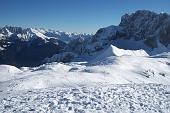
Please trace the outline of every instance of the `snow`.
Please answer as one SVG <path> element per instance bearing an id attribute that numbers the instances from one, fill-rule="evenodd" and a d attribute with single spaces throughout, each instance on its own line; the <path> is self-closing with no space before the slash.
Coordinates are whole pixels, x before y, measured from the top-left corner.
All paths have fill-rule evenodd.
<path id="1" fill-rule="evenodd" d="M 21 112 L 48 113 L 108 113 L 112 112 L 121 113 L 153 113 L 157 112 L 162 113 L 170 113 L 170 103 L 169 99 L 170 95 L 170 86 L 165 85 L 151 84 L 124 84 L 122 85 L 115 85 L 83 87 L 62 88 L 53 88 L 37 90 L 32 90 L 17 92 L 8 92 L 3 95 L 0 91 L 0 111 L 4 113 L 10 113 L 14 112 L 18 113 Z"/>
<path id="2" fill-rule="evenodd" d="M 119 49 L 111 45 L 109 48 L 98 54 L 98 59 L 94 58 L 94 59 L 87 62 L 56 63 L 55 62 L 42 65 L 38 67 L 23 67 L 19 69 L 15 67 L 6 65 L 0 65 L 0 70 L 2 70 L 0 74 L 1 79 L 0 84 L 0 111 L 5 113 L 14 112 L 66 112 L 84 112 L 86 113 L 91 112 L 97 113 L 118 112 L 137 112 L 141 113 L 154 112 L 169 112 L 170 110 L 169 104 L 170 88 L 170 61 L 169 57 L 170 53 L 164 53 L 159 55 L 153 56 L 149 56 L 142 50 L 136 50 L 132 51 Z M 107 52 L 109 54 L 104 56 Z"/>
<path id="3" fill-rule="evenodd" d="M 44 39 L 48 37 L 46 36 L 37 30 L 32 28 L 31 27 L 31 31 L 39 37 L 43 38 Z"/>
<path id="4" fill-rule="evenodd" d="M 5 50 L 3 47 L 0 47 L 0 51 Z"/>
<path id="5" fill-rule="evenodd" d="M 17 37 L 26 39 L 35 35 L 44 39 L 54 38 L 59 39 L 67 43 L 74 39 L 78 39 L 72 42 L 70 48 L 73 46 L 75 50 L 69 49 L 60 54 L 58 54 L 46 59 L 49 63 L 36 67 L 22 67 L 19 69 L 13 66 L 5 65 L 0 65 L 0 111 L 6 113 L 17 112 L 39 112 L 84 113 L 110 113 L 114 112 L 119 113 L 153 113 L 157 112 L 164 113 L 169 113 L 170 111 L 170 52 L 168 43 L 164 43 L 160 42 L 162 37 L 160 37 L 161 31 L 166 30 L 169 20 L 164 14 L 165 19 L 161 19 L 162 16 L 152 12 L 143 10 L 145 11 L 138 11 L 131 15 L 126 15 L 122 17 L 122 20 L 119 26 L 111 26 L 100 29 L 94 37 L 84 34 L 69 33 L 51 30 L 37 29 L 26 29 L 26 34 L 17 34 Z M 60 61 L 70 58 L 70 55 L 77 58 L 76 54 L 81 54 L 86 61 L 65 63 L 60 63 Z M 153 38 L 154 40 L 151 44 L 146 45 L 146 38 Z M 12 34 L 6 27 L 7 35 L 11 35 Z M 163 22 L 162 27 L 158 25 Z M 157 41 L 155 47 L 154 41 Z M 59 63 L 55 62 L 53 61 L 58 61 Z"/>
<path id="6" fill-rule="evenodd" d="M 97 57 L 105 58 L 103 57 L 116 56 L 150 56 L 143 50 L 126 50 L 117 48 L 116 46 L 111 45 L 102 53 L 103 54 Z"/>
<path id="7" fill-rule="evenodd" d="M 36 29 L 37 31 L 43 34 L 44 34 L 49 30 L 46 30 L 42 28 L 38 29 Z"/>
<path id="8" fill-rule="evenodd" d="M 107 39 L 108 37 L 115 36 L 117 32 L 117 31 L 121 31 L 124 29 L 122 27 L 111 25 L 113 26 L 109 26 L 105 28 L 101 28 L 100 30 L 102 31 L 98 33 L 100 34 L 96 34 L 99 35 L 98 39 Z"/>
<path id="9" fill-rule="evenodd" d="M 3 37 L 5 35 L 1 34 L 0 33 L 0 37 Z"/>
<path id="10" fill-rule="evenodd" d="M 6 29 L 8 36 L 10 36 L 14 33 L 11 33 L 6 27 Z"/>
<path id="11" fill-rule="evenodd" d="M 16 75 L 22 72 L 22 71 L 17 68 L 13 66 L 5 65 L 0 65 L 0 72 L 1 70 L 0 76 L 1 80 L 0 78 L 0 82 L 3 82 L 9 80 L 15 79 L 18 75 Z"/>
<path id="12" fill-rule="evenodd" d="M 158 47 L 153 49 L 153 51 L 149 54 L 155 55 L 160 54 L 164 52 L 170 52 L 170 49 L 166 47 L 162 44 L 158 42 Z"/>
<path id="13" fill-rule="evenodd" d="M 170 85 L 170 64 L 169 53 L 166 53 L 155 56 L 149 56 L 145 51 L 141 50 L 126 50 L 120 49 L 112 45 L 96 55 L 97 57 L 92 56 L 93 59 L 86 62 L 82 62 L 60 63 L 50 63 L 42 65 L 38 67 L 22 67 L 21 70 L 13 66 L 4 65 L 0 65 L 0 70 L 2 70 L 0 75 L 2 79 L 0 85 L 4 86 L 5 90 L 18 90 L 35 89 L 55 87 L 65 87 L 86 86 L 90 86 L 102 84 L 123 84 L 140 83 L 138 84 L 145 83 L 150 83 Z M 12 86 L 13 87 L 9 87 L 9 85 Z"/>
<path id="14" fill-rule="evenodd" d="M 139 83 L 137 84 L 146 83 L 150 83 L 170 85 L 170 65 L 169 67 L 170 62 L 169 58 L 163 57 L 160 56 L 160 58 L 139 56 L 110 56 L 101 58 L 97 60 L 95 59 L 90 61 L 86 63 L 69 63 L 65 64 L 61 63 L 53 63 L 45 64 L 41 66 L 33 68 L 23 68 L 23 72 L 14 75 L 21 79 L 14 79 L 10 80 L 13 74 L 10 73 L 5 69 L 1 66 L 1 70 L 6 70 L 1 75 L 7 77 L 7 78 L 0 80 L 2 81 L 9 80 L 8 82 L 2 83 L 0 85 L 5 86 L 1 88 L 4 88 L 8 91 L 12 89 L 13 90 L 22 90 L 46 88 L 55 87 L 65 87 L 88 86 L 92 86 L 102 84 L 124 84 Z"/>

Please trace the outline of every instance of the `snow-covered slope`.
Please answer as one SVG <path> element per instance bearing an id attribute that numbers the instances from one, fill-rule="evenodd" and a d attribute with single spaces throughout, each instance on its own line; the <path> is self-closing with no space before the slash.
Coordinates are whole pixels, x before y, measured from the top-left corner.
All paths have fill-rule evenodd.
<path id="1" fill-rule="evenodd" d="M 143 50 L 126 50 L 117 48 L 116 46 L 110 45 L 102 54 L 100 57 L 102 58 L 112 56 L 150 56 Z"/>
<path id="2" fill-rule="evenodd" d="M 0 65 L 0 72 L 1 70 L 0 75 L 0 79 L 1 77 L 0 82 L 2 82 L 10 80 L 16 79 L 21 72 L 22 74 L 22 71 L 17 68 L 13 66 L 7 65 Z"/>
<path id="3" fill-rule="evenodd" d="M 43 38 L 43 39 L 48 38 L 48 37 L 43 34 L 41 30 L 41 32 L 37 29 L 30 28 L 31 32 L 37 36 Z"/>
<path id="4" fill-rule="evenodd" d="M 89 86 L 103 84 L 118 84 L 141 83 L 148 83 L 165 84 L 169 84 L 170 86 L 170 66 L 170 62 L 169 57 L 161 57 L 161 56 L 156 58 L 140 56 L 139 55 L 146 55 L 141 52 L 137 57 L 135 52 L 130 52 L 134 54 L 127 56 L 123 55 L 123 56 L 120 56 L 120 54 L 121 53 L 128 50 L 123 50 L 119 53 L 119 55 L 117 51 L 118 56 L 109 55 L 107 56 L 100 55 L 98 59 L 96 61 L 96 58 L 87 63 L 83 63 L 79 62 L 65 64 L 59 63 L 55 63 L 45 64 L 39 67 L 34 68 L 30 68 L 30 69 L 25 71 L 19 74 L 23 76 L 23 77 L 6 82 L 4 82 L 0 83 L 0 85 L 5 87 L 6 90 L 11 90 L 11 87 L 13 90 L 32 89 L 40 88 L 59 87 L 66 87 L 85 86 Z M 5 77 L 10 77 L 8 71 L 5 71 L 7 76 Z M 4 70 L 2 66 L 0 70 Z M 5 78 L 9 80 L 11 78 Z M 2 75 L 5 76 L 5 74 Z M 108 51 L 107 49 L 106 52 Z"/>
<path id="5" fill-rule="evenodd" d="M 165 113 L 170 111 L 169 107 L 170 83 L 170 53 L 164 53 L 157 55 L 152 56 L 148 56 L 146 52 L 142 50 L 123 50 L 112 45 L 108 47 L 92 56 L 93 59 L 86 62 L 56 63 L 55 62 L 42 65 L 38 67 L 22 67 L 20 70 L 12 66 L 0 65 L 0 69 L 3 74 L 0 73 L 0 77 L 2 76 L 0 83 L 0 110 L 6 113 L 13 112 L 13 111 L 18 112 L 64 112 L 64 113 L 81 112 L 105 113 L 112 112 L 139 112 L 143 113 L 152 112 L 165 112 Z"/>
<path id="6" fill-rule="evenodd" d="M 121 112 L 139 112 L 143 113 L 152 112 L 170 112 L 169 106 L 170 78 L 170 64 L 169 53 L 166 53 L 150 57 L 146 56 L 142 56 L 146 52 L 129 51 L 128 56 L 124 54 L 129 50 L 121 50 L 112 46 L 99 55 L 100 59 L 97 60 L 95 59 L 88 62 L 74 62 L 65 64 L 61 63 L 52 63 L 46 64 L 36 67 L 28 68 L 24 67 L 20 70 L 12 66 L 7 66 L 1 65 L 0 70 L 4 70 L 0 74 L 3 77 L 0 82 L 0 110 L 6 113 L 15 111 L 18 112 L 58 112 L 58 111 L 66 113 L 70 112 L 84 112 L 105 113 L 114 111 Z M 105 56 L 101 55 L 106 52 L 113 53 Z"/>

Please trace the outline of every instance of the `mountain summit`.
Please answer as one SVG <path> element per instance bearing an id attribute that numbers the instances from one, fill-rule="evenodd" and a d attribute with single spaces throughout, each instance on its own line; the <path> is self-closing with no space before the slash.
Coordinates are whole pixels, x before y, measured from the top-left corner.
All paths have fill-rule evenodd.
<path id="1" fill-rule="evenodd" d="M 160 53 L 169 51 L 170 49 L 170 45 L 169 47 L 170 41 L 170 15 L 166 13 L 162 13 L 158 14 L 154 12 L 146 10 L 139 10 L 134 13 L 130 14 L 126 14 L 121 17 L 121 21 L 119 25 L 117 26 L 112 25 L 112 26 L 107 27 L 99 29 L 94 36 L 90 39 L 86 40 L 80 44 L 79 49 L 78 51 L 72 44 L 71 47 L 73 46 L 73 50 L 77 51 L 80 53 L 84 52 L 89 53 L 98 51 L 103 49 L 107 47 L 111 44 L 118 47 L 118 48 L 125 49 L 136 50 L 141 49 L 145 50 L 148 54 L 152 55 Z"/>

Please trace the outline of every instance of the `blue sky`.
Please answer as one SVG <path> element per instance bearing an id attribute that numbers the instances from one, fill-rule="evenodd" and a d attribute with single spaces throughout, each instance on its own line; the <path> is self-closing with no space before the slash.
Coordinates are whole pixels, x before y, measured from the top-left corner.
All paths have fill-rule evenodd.
<path id="1" fill-rule="evenodd" d="M 160 12 L 165 12 L 170 13 L 170 0 L 0 0 L 0 25 L 1 27 L 5 25 L 18 26 L 24 27 L 43 28 L 47 28 L 64 31 L 70 32 L 91 33 L 95 33 L 99 28 L 104 27 L 111 25 L 118 25 L 120 21 L 121 16 L 126 13 L 130 13 L 140 9 L 144 9 L 154 11 L 159 13 Z"/>

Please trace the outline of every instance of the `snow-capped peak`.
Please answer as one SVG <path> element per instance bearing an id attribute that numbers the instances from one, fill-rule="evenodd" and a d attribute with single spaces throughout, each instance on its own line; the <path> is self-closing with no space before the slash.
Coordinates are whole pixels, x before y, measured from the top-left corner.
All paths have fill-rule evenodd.
<path id="1" fill-rule="evenodd" d="M 8 36 L 10 36 L 14 33 L 11 33 L 6 27 L 6 29 Z"/>
<path id="2" fill-rule="evenodd" d="M 48 37 L 46 36 L 40 32 L 36 29 L 30 28 L 32 33 L 33 33 L 39 37 L 40 37 L 44 39 Z"/>

